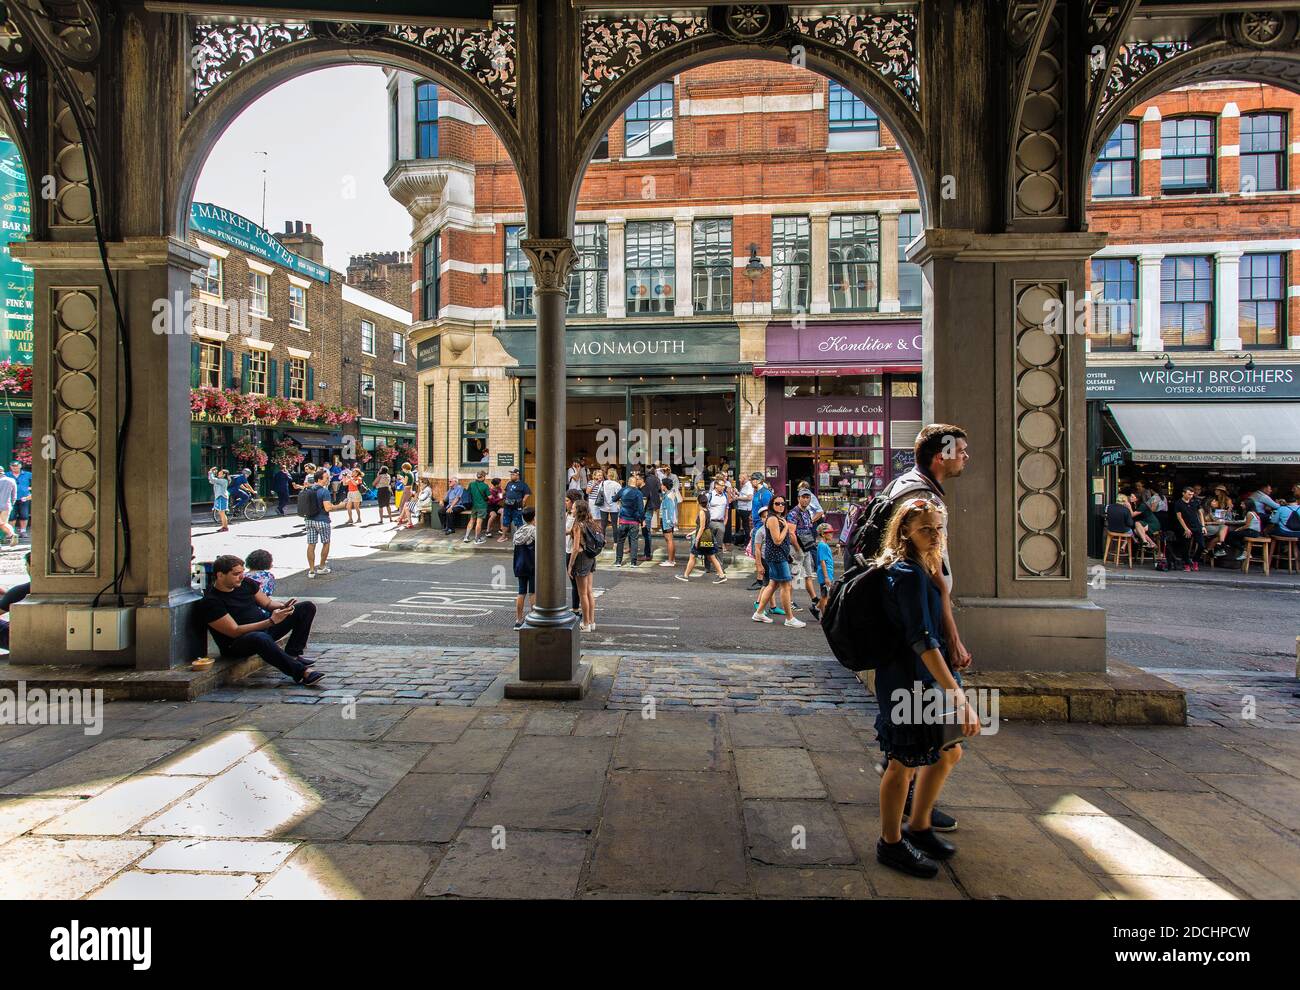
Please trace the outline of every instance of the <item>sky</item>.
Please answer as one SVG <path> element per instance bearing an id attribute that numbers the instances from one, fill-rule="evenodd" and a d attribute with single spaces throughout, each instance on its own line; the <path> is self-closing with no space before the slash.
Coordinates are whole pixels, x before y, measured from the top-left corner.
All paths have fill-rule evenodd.
<path id="1" fill-rule="evenodd" d="M 283 231 L 285 220 L 309 221 L 324 244 L 324 260 L 332 269 L 345 271 L 350 255 L 373 251 L 410 250 L 411 215 L 389 194 L 382 180 L 389 167 L 387 94 L 382 69 L 370 66 L 339 66 L 295 77 L 250 105 L 223 133 L 201 171 L 194 199 L 233 210 L 256 223 L 262 224 L 262 169 L 267 168 L 265 226 L 273 232 Z"/>

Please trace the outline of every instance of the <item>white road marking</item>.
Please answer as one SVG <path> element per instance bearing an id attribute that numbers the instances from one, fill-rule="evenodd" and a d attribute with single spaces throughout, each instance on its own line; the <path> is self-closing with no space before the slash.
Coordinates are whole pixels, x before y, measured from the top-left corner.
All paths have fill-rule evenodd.
<path id="1" fill-rule="evenodd" d="M 373 613 L 366 614 L 348 622 L 339 628 L 347 628 L 357 623 L 364 622 L 371 624 L 383 624 L 403 626 L 414 626 L 458 628 L 474 628 L 473 624 L 467 623 L 450 623 L 422 622 L 410 620 L 403 621 L 372 619 L 368 617 Z"/>

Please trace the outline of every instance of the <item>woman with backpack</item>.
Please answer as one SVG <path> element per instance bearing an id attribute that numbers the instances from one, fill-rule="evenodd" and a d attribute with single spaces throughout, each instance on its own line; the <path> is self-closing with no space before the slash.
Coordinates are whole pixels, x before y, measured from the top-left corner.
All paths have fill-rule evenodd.
<path id="1" fill-rule="evenodd" d="M 727 579 L 717 554 L 721 548 L 716 545 L 716 527 L 710 527 L 709 506 L 709 492 L 701 492 L 698 501 L 699 508 L 692 540 L 691 555 L 682 574 L 673 576 L 679 581 L 689 581 L 697 560 L 703 561 L 703 567 L 706 574 L 711 562 L 718 574 L 717 585 Z"/>
<path id="2" fill-rule="evenodd" d="M 920 497 L 901 501 L 890 519 L 874 566 L 883 568 L 883 611 L 893 632 L 879 646 L 886 653 L 876 668 L 875 691 L 879 707 L 875 725 L 885 764 L 880 783 L 881 838 L 876 849 L 880 864 L 917 877 L 932 878 L 939 871 L 938 861 L 951 857 L 957 850 L 932 829 L 931 814 L 948 774 L 961 758 L 961 744 L 950 737 L 955 729 L 963 738 L 979 734 L 979 717 L 962 692 L 960 676 L 951 668 L 943 618 L 942 582 L 943 516 L 933 503 Z M 943 712 L 956 712 L 956 724 L 916 718 L 918 708 L 931 709 L 929 691 L 943 690 Z M 903 819 L 913 776 L 916 785 L 906 826 Z"/>
<path id="3" fill-rule="evenodd" d="M 804 627 L 806 623 L 793 617 L 792 587 L 793 577 L 791 566 L 793 552 L 799 551 L 795 539 L 796 524 L 786 518 L 787 501 L 784 496 L 776 495 L 770 503 L 764 524 L 762 555 L 767 581 L 752 617 L 753 621 L 771 624 L 773 620 L 767 611 L 778 593 L 785 616 L 784 626 L 797 628 Z"/>
<path id="4" fill-rule="evenodd" d="M 593 519 L 589 505 L 585 499 L 577 499 L 573 506 L 573 523 L 569 531 L 571 543 L 568 568 L 569 575 L 576 585 L 582 612 L 581 632 L 592 632 L 596 629 L 593 584 L 596 559 L 604 544 L 604 536 L 598 523 Z"/>

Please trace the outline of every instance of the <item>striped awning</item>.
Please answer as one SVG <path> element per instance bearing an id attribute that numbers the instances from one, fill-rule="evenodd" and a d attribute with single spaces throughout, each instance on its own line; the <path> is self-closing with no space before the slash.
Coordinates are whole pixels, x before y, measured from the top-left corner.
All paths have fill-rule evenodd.
<path id="1" fill-rule="evenodd" d="M 842 421 L 826 420 L 824 421 L 786 421 L 784 433 L 787 438 L 792 435 L 884 435 L 884 421 Z"/>

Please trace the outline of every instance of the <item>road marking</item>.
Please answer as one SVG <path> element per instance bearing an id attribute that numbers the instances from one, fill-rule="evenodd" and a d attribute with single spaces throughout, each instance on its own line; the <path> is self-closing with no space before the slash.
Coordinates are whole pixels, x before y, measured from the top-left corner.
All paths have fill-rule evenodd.
<path id="1" fill-rule="evenodd" d="M 344 624 L 339 628 L 348 628 L 358 623 L 365 622 L 372 624 L 384 624 L 406 626 L 448 627 L 463 628 L 473 628 L 473 624 L 467 623 L 452 623 L 420 622 L 411 620 L 403 621 L 371 619 L 371 614 L 402 614 L 400 613 L 366 613 Z"/>

